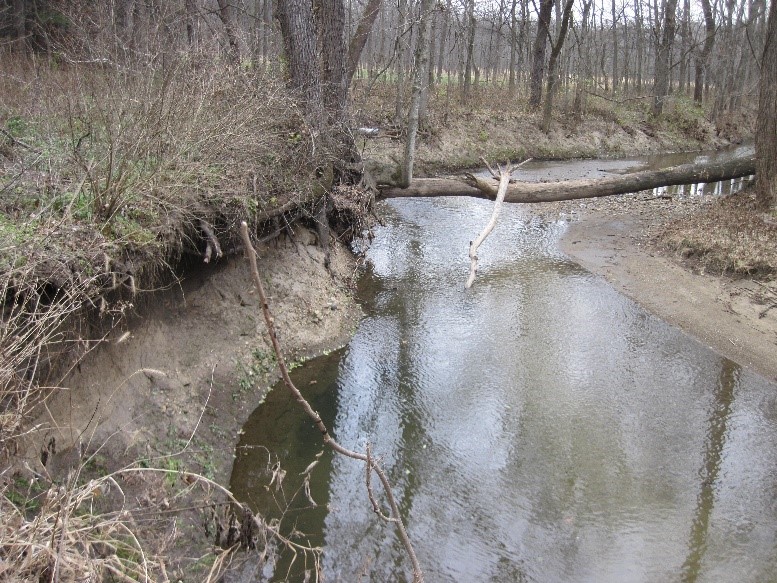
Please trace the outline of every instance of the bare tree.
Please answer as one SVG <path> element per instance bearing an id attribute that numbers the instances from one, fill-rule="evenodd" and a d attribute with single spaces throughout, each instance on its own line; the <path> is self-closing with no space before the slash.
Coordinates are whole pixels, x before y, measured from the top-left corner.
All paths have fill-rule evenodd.
<path id="1" fill-rule="evenodd" d="M 554 4 L 554 0 L 540 0 L 540 6 L 538 20 L 537 31 L 533 47 L 532 64 L 530 83 L 530 91 L 529 106 L 534 109 L 538 108 L 541 102 L 542 87 L 545 71 L 546 48 L 549 32 L 550 20 Z"/>
<path id="2" fill-rule="evenodd" d="M 416 138 L 419 124 L 419 113 L 423 88 L 428 79 L 429 51 L 429 30 L 430 16 L 434 0 L 421 0 L 417 39 L 416 43 L 413 84 L 407 124 L 407 135 L 404 154 L 404 162 L 402 170 L 402 182 L 405 186 L 409 185 L 413 175 L 413 167 L 414 163 Z"/>
<path id="3" fill-rule="evenodd" d="M 346 87 L 349 86 L 358 67 L 360 57 L 363 51 L 369 35 L 380 12 L 381 4 L 381 0 L 369 0 L 359 21 L 355 32 L 350 42 L 348 52 L 348 60 L 346 72 Z"/>
<path id="4" fill-rule="evenodd" d="M 557 63 L 565 40 L 569 25 L 574 0 L 566 0 L 563 11 L 560 28 L 556 41 L 552 43 L 552 49 L 548 65 L 548 72 L 547 87 L 543 114 L 542 129 L 545 133 L 549 132 L 551 122 L 553 102 L 553 98 L 557 83 Z"/>
<path id="5" fill-rule="evenodd" d="M 661 41 L 658 47 L 655 63 L 655 82 L 653 92 L 652 114 L 657 117 L 662 114 L 665 99 L 669 91 L 669 84 L 672 50 L 676 29 L 676 10 L 678 0 L 667 0 L 664 7 L 664 12 Z"/>
<path id="6" fill-rule="evenodd" d="M 314 26 L 312 4 L 305 0 L 280 0 L 278 6 L 278 14 L 290 76 L 289 82 L 292 89 L 296 91 L 302 99 L 307 120 L 315 133 L 321 133 L 324 123 L 324 114 L 322 104 L 321 74 L 318 65 L 316 46 L 316 32 Z"/>
<path id="7" fill-rule="evenodd" d="M 218 5 L 219 9 L 217 13 L 224 27 L 228 43 L 228 60 L 234 65 L 238 64 L 240 60 L 240 54 L 238 41 L 231 7 L 228 0 L 218 0 Z"/>
<path id="8" fill-rule="evenodd" d="M 619 51 L 618 18 L 618 14 L 616 10 L 616 0 L 611 0 L 611 9 L 612 21 L 611 25 L 612 29 L 612 41 L 613 45 L 612 54 L 612 81 L 613 93 L 619 88 L 619 70 L 618 61 Z"/>
<path id="9" fill-rule="evenodd" d="M 395 55 L 396 83 L 395 113 L 394 118 L 396 123 L 399 124 L 402 118 L 402 113 L 404 82 L 404 58 L 407 48 L 407 44 L 405 36 L 407 25 L 408 0 L 399 0 L 397 5 L 398 13 L 398 20 L 394 51 Z"/>
<path id="10" fill-rule="evenodd" d="M 587 42 L 588 30 L 589 27 L 588 22 L 593 0 L 584 0 L 580 29 L 579 33 L 572 27 L 576 37 L 577 53 L 576 57 L 577 81 L 575 87 L 575 93 L 573 105 L 573 111 L 577 124 L 582 120 L 583 108 L 583 103 L 587 89 L 591 81 L 591 68 L 589 43 Z"/>
<path id="11" fill-rule="evenodd" d="M 518 51 L 518 34 L 517 27 L 518 23 L 516 15 L 517 0 L 512 0 L 510 11 L 510 45 L 509 68 L 509 78 L 508 85 L 511 93 L 515 93 L 516 83 L 516 64 L 519 56 Z"/>
<path id="12" fill-rule="evenodd" d="M 777 207 L 777 2 L 772 1 L 770 8 L 761 65 L 761 73 L 759 97 L 759 105 L 755 143 L 757 156 L 756 161 L 756 172 L 758 183 L 758 202 L 763 209 L 773 209 Z"/>
<path id="13" fill-rule="evenodd" d="M 322 92 L 324 107 L 329 116 L 328 122 L 332 127 L 345 121 L 347 100 L 345 27 L 346 17 L 344 4 L 342 0 L 315 0 L 316 15 L 317 19 L 320 57 Z"/>
<path id="14" fill-rule="evenodd" d="M 466 63 L 464 72 L 462 98 L 466 102 L 469 98 L 472 82 L 472 76 L 474 64 L 474 53 L 475 39 L 477 28 L 477 22 L 475 16 L 475 0 L 467 0 L 466 16 L 467 30 L 466 59 Z"/>
<path id="15" fill-rule="evenodd" d="M 708 58 L 712 51 L 715 40 L 716 27 L 711 5 L 709 0 L 700 0 L 703 9 L 705 28 L 705 35 L 701 50 L 696 54 L 695 64 L 694 101 L 697 103 L 702 103 L 704 86 L 706 78 Z"/>

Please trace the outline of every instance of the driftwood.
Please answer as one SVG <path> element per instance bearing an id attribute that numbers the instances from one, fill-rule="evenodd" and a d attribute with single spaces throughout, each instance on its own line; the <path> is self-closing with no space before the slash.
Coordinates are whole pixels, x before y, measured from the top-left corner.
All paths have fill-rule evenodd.
<path id="1" fill-rule="evenodd" d="M 747 176 L 755 174 L 755 156 L 751 155 L 724 162 L 712 162 L 682 165 L 661 170 L 644 171 L 597 179 L 572 180 L 553 182 L 514 182 L 508 186 L 504 201 L 514 203 L 529 203 L 579 199 L 614 195 L 640 191 L 665 186 L 714 182 Z M 464 196 L 495 199 L 499 185 L 491 178 L 467 175 L 462 178 L 415 178 L 407 188 L 385 187 L 380 189 L 377 199 L 409 197 Z"/>

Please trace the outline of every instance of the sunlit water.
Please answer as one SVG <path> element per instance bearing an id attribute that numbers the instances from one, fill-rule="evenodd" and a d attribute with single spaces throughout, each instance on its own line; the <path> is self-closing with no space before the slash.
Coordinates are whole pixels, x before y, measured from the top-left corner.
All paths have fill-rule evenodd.
<path id="1" fill-rule="evenodd" d="M 645 311 L 561 255 L 556 244 L 567 226 L 562 222 L 542 222 L 517 205 L 505 207 L 497 228 L 480 250 L 481 268 L 473 289 L 465 290 L 468 245 L 491 216 L 491 203 L 463 198 L 393 201 L 382 209 L 387 221 L 368 252 L 369 268 L 361 283 L 367 315 L 346 349 L 295 370 L 297 381 L 342 444 L 362 451 L 368 441 L 388 469 L 428 582 L 501 581 L 774 581 L 777 568 L 777 387 L 719 356 Z M 326 581 L 410 581 L 410 568 L 393 529 L 376 518 L 367 499 L 363 464 L 325 453 L 312 473 L 311 496 L 319 506 L 313 510 L 304 494 L 288 502 L 303 480 L 299 475 L 321 449 L 319 434 L 298 414 L 282 389 L 274 390 L 245 426 L 231 483 L 237 494 L 268 516 L 282 516 L 288 533 L 295 527 L 324 548 L 323 567 Z M 271 448 L 287 471 L 283 492 L 268 491 L 267 452 L 254 444 Z"/>

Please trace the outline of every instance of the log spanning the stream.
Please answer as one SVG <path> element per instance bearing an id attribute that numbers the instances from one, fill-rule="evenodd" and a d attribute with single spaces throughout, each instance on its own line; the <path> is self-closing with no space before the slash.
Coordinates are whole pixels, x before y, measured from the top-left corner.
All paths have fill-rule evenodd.
<path id="1" fill-rule="evenodd" d="M 586 179 L 551 182 L 513 182 L 508 187 L 504 201 L 514 203 L 535 203 L 609 196 L 641 191 L 666 186 L 715 182 L 755 175 L 755 155 L 730 159 L 724 162 L 717 161 L 681 165 L 661 170 L 650 170 L 596 179 Z M 458 196 L 467 196 L 494 200 L 497 194 L 498 182 L 491 178 L 467 175 L 461 178 L 424 178 L 414 179 L 407 188 L 389 187 L 381 188 L 379 198 Z"/>

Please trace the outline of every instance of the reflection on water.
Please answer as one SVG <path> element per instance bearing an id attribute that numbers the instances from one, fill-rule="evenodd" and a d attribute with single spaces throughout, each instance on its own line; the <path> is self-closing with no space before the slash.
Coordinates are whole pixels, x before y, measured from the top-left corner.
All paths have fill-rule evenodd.
<path id="1" fill-rule="evenodd" d="M 777 512 L 774 477 L 777 473 L 777 387 L 718 356 L 650 315 L 568 260 L 556 248 L 565 223 L 540 221 L 518 206 L 505 207 L 499 226 L 481 249 L 481 269 L 474 288 L 465 290 L 468 244 L 491 214 L 489 202 L 468 199 L 392 200 L 384 209 L 389 224 L 377 234 L 361 289 L 369 313 L 344 353 L 310 363 L 297 372 L 300 385 L 344 445 L 362 450 L 368 441 L 389 472 L 428 581 L 763 581 L 777 571 Z M 296 506 L 267 491 L 266 454 L 262 449 L 240 450 L 231 482 L 237 494 L 263 512 L 286 505 L 284 521 L 324 547 L 324 570 L 327 581 L 408 581 L 409 569 L 393 529 L 375 518 L 365 492 L 363 466 L 327 453 L 312 473 L 315 510 L 303 495 Z M 299 414 L 294 421 L 284 392 L 276 390 L 254 414 L 240 445 L 261 444 L 276 450 L 288 472 L 284 488 L 288 497 L 303 481 L 299 475 L 320 449 L 320 437 Z"/>
<path id="2" fill-rule="evenodd" d="M 716 483 L 719 475 L 727 430 L 727 425 L 734 399 L 735 389 L 738 383 L 740 368 L 736 364 L 724 359 L 721 364 L 721 371 L 717 389 L 715 393 L 715 406 L 711 411 L 702 467 L 700 471 L 701 485 L 689 543 L 689 553 L 682 567 L 682 581 L 689 583 L 697 580 L 707 544 L 707 536 L 714 503 Z"/>

